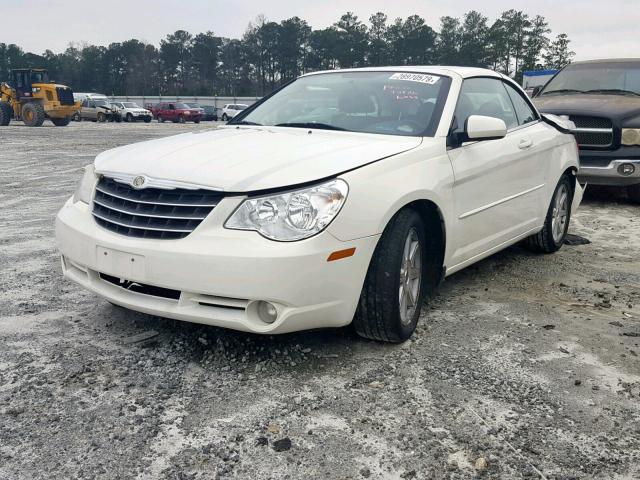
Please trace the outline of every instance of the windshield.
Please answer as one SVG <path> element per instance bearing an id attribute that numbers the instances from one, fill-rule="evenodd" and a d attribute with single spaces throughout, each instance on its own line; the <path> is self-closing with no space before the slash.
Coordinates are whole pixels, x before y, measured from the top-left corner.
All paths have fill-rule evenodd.
<path id="1" fill-rule="evenodd" d="M 123 108 L 141 108 L 136 103 L 132 102 L 125 102 L 121 104 L 125 107 Z"/>
<path id="2" fill-rule="evenodd" d="M 610 63 L 589 63 L 569 65 L 554 77 L 544 88 L 540 95 L 546 95 L 564 93 L 623 93 L 640 95 L 640 62 L 612 62 Z"/>
<path id="3" fill-rule="evenodd" d="M 47 72 L 45 71 L 32 71 L 31 74 L 31 82 L 34 83 L 49 83 L 49 76 Z"/>
<path id="4" fill-rule="evenodd" d="M 372 72 L 358 71 L 318 74 L 301 77 L 272 96 L 234 123 L 239 123 L 306 128 L 318 128 L 368 133 L 410 136 L 433 136 L 437 127 L 444 102 L 448 93 L 450 78 L 432 74 L 383 71 Z"/>

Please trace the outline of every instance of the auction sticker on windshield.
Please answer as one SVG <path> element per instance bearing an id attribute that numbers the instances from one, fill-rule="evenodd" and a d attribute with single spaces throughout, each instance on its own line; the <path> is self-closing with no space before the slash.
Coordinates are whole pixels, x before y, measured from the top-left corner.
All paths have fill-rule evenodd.
<path id="1" fill-rule="evenodd" d="M 395 73 L 388 78 L 391 80 L 400 80 L 411 81 L 428 84 L 432 85 L 438 82 L 439 78 L 431 75 L 426 74 L 410 73 Z"/>

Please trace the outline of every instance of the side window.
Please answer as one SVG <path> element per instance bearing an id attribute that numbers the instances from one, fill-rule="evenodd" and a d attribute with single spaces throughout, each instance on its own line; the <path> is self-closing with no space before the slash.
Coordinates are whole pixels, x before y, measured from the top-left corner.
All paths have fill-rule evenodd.
<path id="1" fill-rule="evenodd" d="M 537 115 L 528 103 L 517 90 L 507 83 L 503 84 L 514 106 L 519 125 L 523 125 L 534 121 L 537 119 Z"/>
<path id="2" fill-rule="evenodd" d="M 85 98 L 82 102 L 82 107 L 87 107 L 89 106 L 89 102 L 88 98 Z"/>
<path id="3" fill-rule="evenodd" d="M 498 118 L 504 121 L 509 130 L 518 126 L 518 120 L 514 110 L 513 105 L 503 85 L 501 80 L 494 78 L 471 78 L 464 80 L 459 96 L 455 112 L 456 123 L 454 132 L 463 132 L 466 121 L 470 115 L 480 115 Z"/>

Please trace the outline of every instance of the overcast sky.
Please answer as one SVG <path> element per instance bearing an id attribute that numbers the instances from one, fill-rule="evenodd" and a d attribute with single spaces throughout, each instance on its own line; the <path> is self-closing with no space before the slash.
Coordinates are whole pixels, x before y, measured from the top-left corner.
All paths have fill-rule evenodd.
<path id="1" fill-rule="evenodd" d="M 440 16 L 459 16 L 472 9 L 476 9 L 493 20 L 503 11 L 513 8 L 523 10 L 531 15 L 540 14 L 547 18 L 553 35 L 564 32 L 569 35 L 577 59 L 632 56 L 640 58 L 640 4 L 639 0 L 497 0 L 394 0 L 351 0 L 346 2 L 331 0 L 272 0 L 262 1 L 240 0 L 114 0 L 108 1 L 80 0 L 12 0 L 3 2 L 1 18 L 0 43 L 16 43 L 26 50 L 41 54 L 47 48 L 59 53 L 71 42 L 86 42 L 103 45 L 135 38 L 156 44 L 168 33 L 182 28 L 193 33 L 210 30 L 221 36 L 240 37 L 250 22 L 263 13 L 269 20 L 278 21 L 296 15 L 308 21 L 313 28 L 322 28 L 331 25 L 347 10 L 354 12 L 364 21 L 373 13 L 382 11 L 392 19 L 417 14 L 425 18 L 428 24 L 438 31 Z"/>

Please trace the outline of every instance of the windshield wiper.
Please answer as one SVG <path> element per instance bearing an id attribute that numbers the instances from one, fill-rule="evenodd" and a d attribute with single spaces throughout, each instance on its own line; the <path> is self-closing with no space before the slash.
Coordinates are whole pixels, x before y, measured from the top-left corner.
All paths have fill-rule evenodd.
<path id="1" fill-rule="evenodd" d="M 540 94 L 540 96 L 557 93 L 584 93 L 583 91 L 575 89 L 556 89 L 558 90 L 545 91 Z"/>
<path id="2" fill-rule="evenodd" d="M 280 123 L 273 126 L 280 127 L 307 128 L 323 129 L 327 130 L 331 130 L 346 131 L 347 129 L 333 125 L 323 123 L 311 122 L 291 122 L 287 123 Z"/>
<path id="3" fill-rule="evenodd" d="M 231 125 L 245 125 L 262 126 L 262 124 L 255 122 L 243 120 L 242 120 L 235 122 L 231 123 Z"/>
<path id="4" fill-rule="evenodd" d="M 583 93 L 588 93 L 619 94 L 639 96 L 640 96 L 640 94 L 636 92 L 622 89 L 591 89 L 593 90 L 588 90 Z"/>

